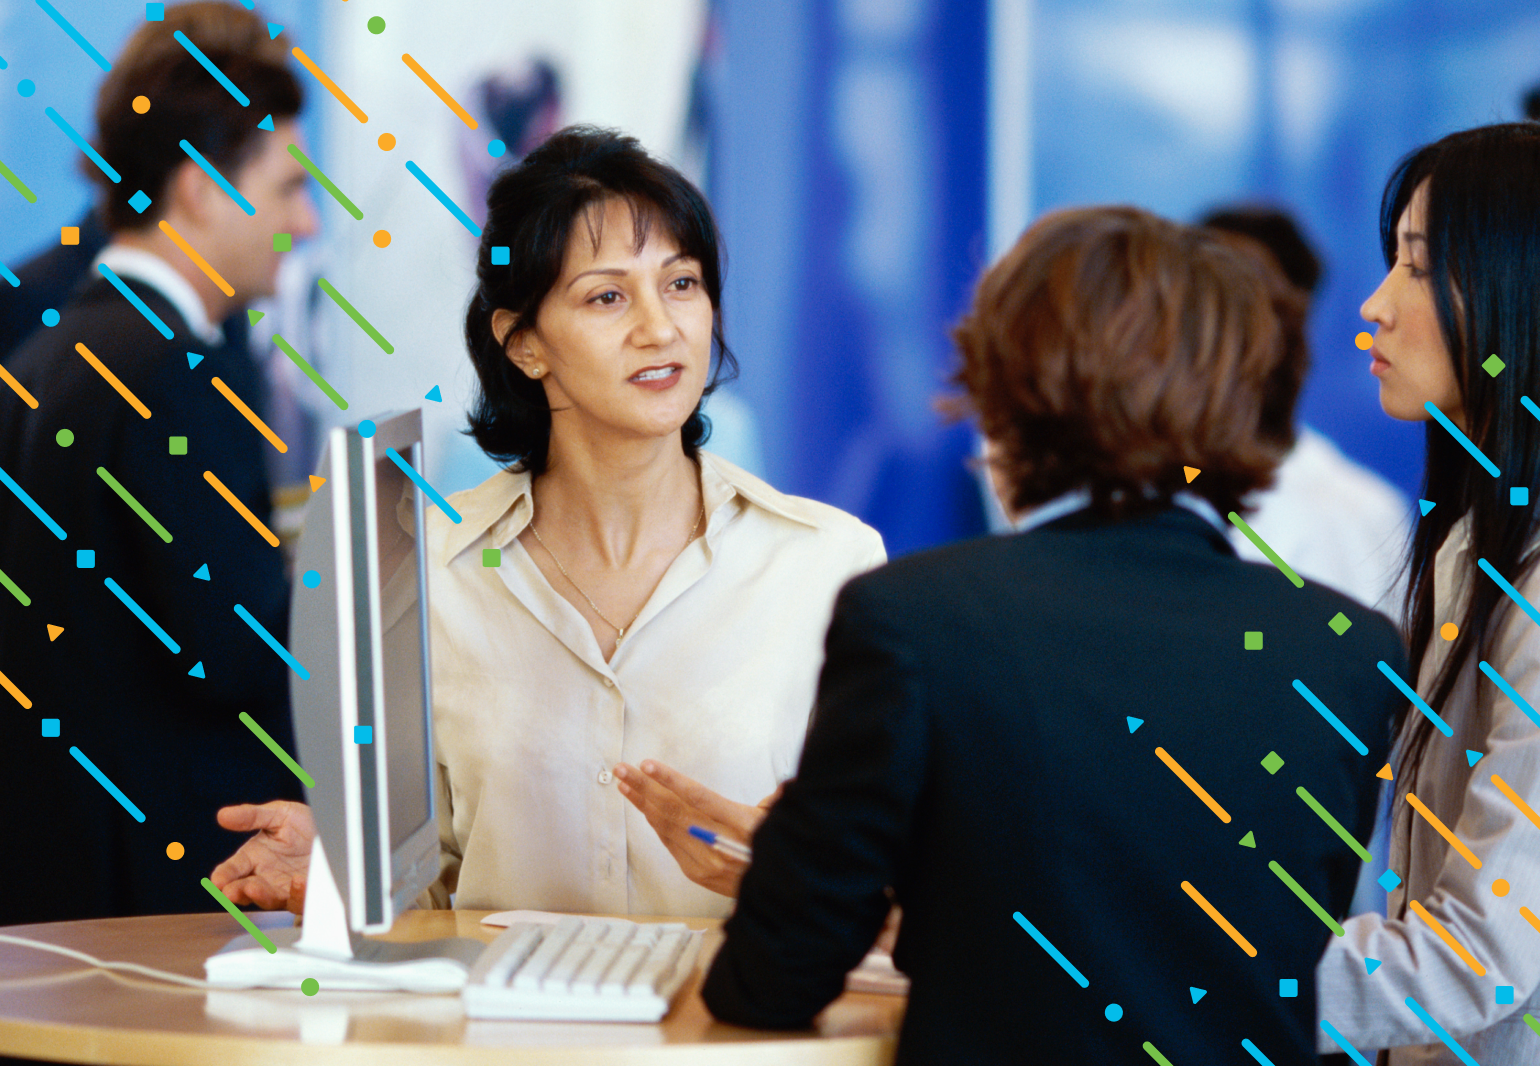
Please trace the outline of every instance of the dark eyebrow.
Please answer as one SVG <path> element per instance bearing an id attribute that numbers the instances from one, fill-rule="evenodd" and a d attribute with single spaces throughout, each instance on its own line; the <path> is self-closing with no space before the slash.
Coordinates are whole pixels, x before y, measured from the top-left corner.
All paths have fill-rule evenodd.
<path id="1" fill-rule="evenodd" d="M 615 268 L 597 268 L 580 273 L 574 277 L 567 287 L 569 289 L 581 278 L 592 275 L 623 277 L 627 276 L 629 272 L 623 268 L 613 267 Z M 693 258 L 689 253 L 680 252 L 665 260 L 660 266 L 667 268 L 680 260 Z"/>
<path id="2" fill-rule="evenodd" d="M 1426 236 L 1421 233 L 1409 232 L 1403 231 L 1402 236 L 1407 242 L 1420 241 L 1426 244 L 1427 240 Z"/>

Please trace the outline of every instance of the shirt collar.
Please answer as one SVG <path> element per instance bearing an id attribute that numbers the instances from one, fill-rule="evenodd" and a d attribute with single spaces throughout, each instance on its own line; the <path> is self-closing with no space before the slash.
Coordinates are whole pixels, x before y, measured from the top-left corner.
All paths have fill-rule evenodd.
<path id="1" fill-rule="evenodd" d="M 207 344 L 216 346 L 225 343 L 220 329 L 210 321 L 206 310 L 194 287 L 165 260 L 151 252 L 118 244 L 110 244 L 94 259 L 93 268 L 103 264 L 121 277 L 132 278 L 156 289 L 176 310 L 193 334 Z"/>
<path id="2" fill-rule="evenodd" d="M 449 530 L 436 561 L 442 567 L 486 534 L 489 547 L 504 547 L 513 541 L 529 523 L 533 510 L 532 479 L 528 473 L 502 470 L 475 488 L 451 497 L 463 520 Z M 705 535 L 710 542 L 730 517 L 728 505 L 740 499 L 776 516 L 816 528 L 820 526 L 814 507 L 807 501 L 782 493 L 737 466 L 703 450 L 698 453 L 703 504 L 708 518 Z"/>
<path id="3" fill-rule="evenodd" d="M 1013 530 L 1018 533 L 1027 531 L 1088 507 L 1091 501 L 1091 495 L 1089 489 L 1081 488 L 1065 493 L 1020 515 L 1013 524 Z M 1222 534 L 1226 534 L 1227 530 L 1217 511 L 1207 499 L 1190 492 L 1180 491 L 1172 495 L 1172 503 L 1193 512 L 1201 517 Z"/>

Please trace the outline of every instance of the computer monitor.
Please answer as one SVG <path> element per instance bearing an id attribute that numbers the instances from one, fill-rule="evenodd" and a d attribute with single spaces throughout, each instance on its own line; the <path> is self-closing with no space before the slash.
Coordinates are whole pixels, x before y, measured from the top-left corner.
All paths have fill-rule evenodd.
<path id="1" fill-rule="evenodd" d="M 297 759 L 312 780 L 305 790 L 317 829 L 307 881 L 302 930 L 274 930 L 272 952 L 241 936 L 205 964 L 211 982 L 236 986 L 297 987 L 306 976 L 336 987 L 448 990 L 459 987 L 482 945 L 473 939 L 392 945 L 357 935 L 383 932 L 439 874 L 439 848 L 435 804 L 423 495 L 407 470 L 421 473 L 423 462 L 419 411 L 385 415 L 328 431 L 318 471 L 323 481 L 308 502 L 296 563 L 288 650 L 299 665 L 289 675 Z"/>

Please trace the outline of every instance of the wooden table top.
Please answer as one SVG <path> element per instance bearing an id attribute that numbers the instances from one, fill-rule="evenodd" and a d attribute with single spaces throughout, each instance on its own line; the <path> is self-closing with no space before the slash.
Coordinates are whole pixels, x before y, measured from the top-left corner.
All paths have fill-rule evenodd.
<path id="1" fill-rule="evenodd" d="M 700 977 L 721 942 L 719 921 L 686 920 L 707 932 L 699 967 L 667 1018 L 657 1025 L 466 1020 L 458 996 L 321 990 L 315 997 L 282 990 L 204 991 L 106 971 L 51 953 L 0 942 L 0 1055 L 132 1066 L 333 1066 L 412 1066 L 480 1063 L 601 1066 L 661 1063 L 826 1066 L 889 1066 L 905 1002 L 902 997 L 846 993 L 820 1016 L 815 1032 L 777 1033 L 738 1028 L 713 1020 L 699 996 Z M 108 961 L 127 961 L 202 979 L 204 959 L 242 931 L 227 914 L 214 913 L 98 920 L 6 927 L 0 932 L 69 947 Z M 460 935 L 490 941 L 501 930 L 479 924 L 484 911 L 410 911 L 404 913 L 386 939 L 409 941 Z M 287 914 L 252 914 L 258 926 L 272 928 L 288 924 Z"/>

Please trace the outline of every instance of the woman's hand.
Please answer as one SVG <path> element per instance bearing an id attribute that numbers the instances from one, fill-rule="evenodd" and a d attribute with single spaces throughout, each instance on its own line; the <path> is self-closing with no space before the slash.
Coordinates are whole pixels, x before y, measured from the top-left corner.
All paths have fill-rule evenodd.
<path id="1" fill-rule="evenodd" d="M 305 804 L 279 800 L 260 805 L 248 804 L 221 808 L 216 815 L 222 828 L 238 832 L 257 831 L 232 856 L 215 868 L 209 878 L 235 904 L 250 904 L 266 909 L 286 908 L 297 914 L 302 913 L 311 848 L 316 831 L 311 811 Z"/>
<path id="2" fill-rule="evenodd" d="M 649 759 L 638 769 L 622 763 L 615 770 L 621 792 L 645 817 L 691 881 L 720 894 L 734 898 L 746 864 L 719 852 L 687 832 L 693 824 L 745 844 L 782 791 L 779 787 L 756 806 L 733 802 L 673 769 Z"/>

